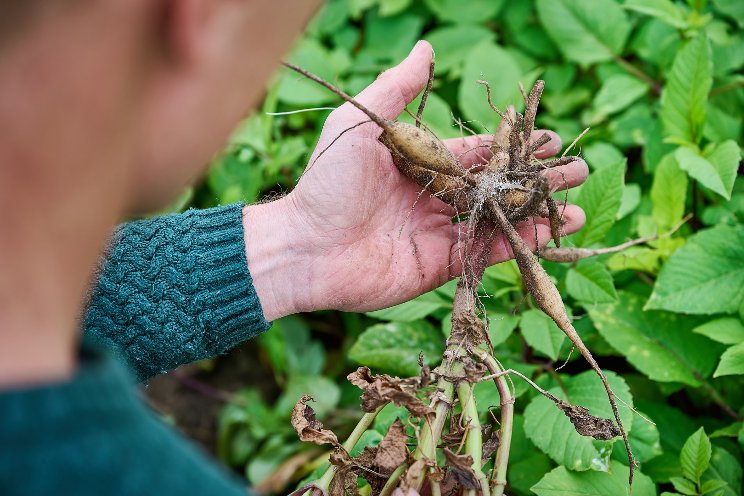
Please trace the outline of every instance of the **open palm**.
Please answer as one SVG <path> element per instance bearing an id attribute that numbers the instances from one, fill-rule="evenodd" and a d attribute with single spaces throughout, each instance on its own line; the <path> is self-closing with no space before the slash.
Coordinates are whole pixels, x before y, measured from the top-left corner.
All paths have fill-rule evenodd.
<path id="1" fill-rule="evenodd" d="M 453 209 L 399 173 L 388 150 L 377 140 L 382 130 L 372 122 L 360 125 L 338 137 L 344 130 L 369 119 L 348 103 L 333 111 L 326 122 L 311 164 L 295 189 L 286 199 L 291 206 L 301 238 L 313 245 L 312 278 L 312 307 L 360 311 L 384 308 L 413 298 L 442 284 L 460 273 L 465 225 L 452 222 Z M 385 72 L 356 98 L 384 118 L 395 119 L 426 85 L 432 51 L 427 42 L 420 42 L 400 65 Z M 444 141 L 466 167 L 479 163 L 486 156 L 488 136 L 473 136 Z M 557 170 L 547 171 L 554 189 L 564 189 L 581 183 L 587 176 L 587 166 L 582 160 L 578 160 Z M 519 231 L 532 247 L 545 245 L 551 237 L 547 219 L 536 218 L 519 225 Z M 577 206 L 567 206 L 564 213 L 566 233 L 574 232 L 584 224 L 584 214 Z M 502 236 L 496 236 L 491 264 L 512 258 L 511 251 Z M 557 152 L 561 146 L 558 136 L 551 132 L 552 139 L 537 154 L 538 158 L 545 158 Z M 338 138 L 326 151 L 319 153 Z"/>

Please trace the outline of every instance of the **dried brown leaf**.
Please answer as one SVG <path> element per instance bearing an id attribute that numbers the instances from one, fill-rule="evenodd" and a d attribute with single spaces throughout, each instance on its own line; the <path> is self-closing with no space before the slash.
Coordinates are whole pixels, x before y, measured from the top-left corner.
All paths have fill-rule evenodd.
<path id="1" fill-rule="evenodd" d="M 447 448 L 442 449 L 446 459 L 446 464 L 448 468 L 453 474 L 460 485 L 465 489 L 476 489 L 480 487 L 478 480 L 473 470 L 473 458 L 469 455 L 458 455 Z"/>
<path id="2" fill-rule="evenodd" d="M 382 374 L 378 375 L 372 375 L 368 367 L 361 367 L 347 376 L 350 382 L 364 391 L 362 398 L 362 409 L 368 413 L 389 402 L 393 402 L 396 406 L 404 406 L 414 416 L 420 418 L 434 414 L 433 410 L 416 396 L 415 392 L 419 386 L 419 378 L 413 378 L 401 379 Z"/>
<path id="3" fill-rule="evenodd" d="M 390 427 L 387 433 L 379 444 L 375 459 L 375 463 L 382 472 L 389 473 L 405 462 L 409 454 L 406 445 L 408 438 L 403 425 L 398 417 Z"/>
<path id="4" fill-rule="evenodd" d="M 499 430 L 495 430 L 487 439 L 483 445 L 482 450 L 482 460 L 487 461 L 497 450 L 499 446 L 500 442 Z"/>
<path id="5" fill-rule="evenodd" d="M 586 408 L 576 405 L 572 405 L 564 401 L 560 400 L 556 404 L 565 414 L 568 417 L 578 433 L 584 436 L 588 436 L 600 440 L 609 440 L 618 436 L 622 433 L 611 420 L 598 417 L 590 414 Z"/>
<path id="6" fill-rule="evenodd" d="M 314 401 L 313 398 L 307 395 L 303 395 L 294 407 L 291 417 L 291 423 L 298 435 L 301 441 L 310 442 L 321 445 L 326 444 L 339 445 L 337 436 L 331 431 L 323 428 L 323 423 L 317 420 L 313 409 L 305 403 L 310 401 Z"/>

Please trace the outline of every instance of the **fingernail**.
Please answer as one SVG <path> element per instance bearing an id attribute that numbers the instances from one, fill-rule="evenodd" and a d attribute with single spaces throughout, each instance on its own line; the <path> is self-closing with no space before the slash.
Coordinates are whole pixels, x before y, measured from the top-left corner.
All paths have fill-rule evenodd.
<path id="1" fill-rule="evenodd" d="M 409 56 L 418 50 L 421 46 L 425 44 L 424 40 L 418 40 L 416 44 L 414 46 L 409 53 Z"/>

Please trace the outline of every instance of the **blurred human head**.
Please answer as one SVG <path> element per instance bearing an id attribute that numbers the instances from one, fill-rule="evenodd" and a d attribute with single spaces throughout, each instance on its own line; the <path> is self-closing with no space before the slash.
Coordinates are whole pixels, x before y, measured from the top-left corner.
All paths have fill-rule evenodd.
<path id="1" fill-rule="evenodd" d="M 8 174 L 24 182 L 23 176 L 38 189 L 47 178 L 74 195 L 77 188 L 119 186 L 124 207 L 130 211 L 144 211 L 162 206 L 198 175 L 241 117 L 258 101 L 270 75 L 319 2 L 307 0 L 259 0 L 0 0 L 0 104 L 0 151 L 6 158 L 4 167 L 18 169 Z"/>

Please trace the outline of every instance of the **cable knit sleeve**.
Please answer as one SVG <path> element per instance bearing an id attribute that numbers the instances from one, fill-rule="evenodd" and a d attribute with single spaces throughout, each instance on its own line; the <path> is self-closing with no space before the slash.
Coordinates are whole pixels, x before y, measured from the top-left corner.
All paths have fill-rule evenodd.
<path id="1" fill-rule="evenodd" d="M 247 265 L 242 222 L 242 203 L 203 210 L 194 210 L 121 225 L 115 232 L 106 258 L 99 272 L 84 318 L 85 342 L 109 348 L 126 363 L 140 381 L 186 363 L 220 354 L 268 329 Z"/>

